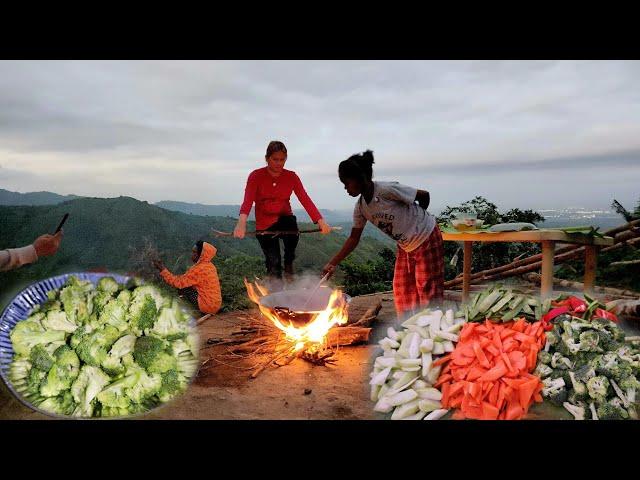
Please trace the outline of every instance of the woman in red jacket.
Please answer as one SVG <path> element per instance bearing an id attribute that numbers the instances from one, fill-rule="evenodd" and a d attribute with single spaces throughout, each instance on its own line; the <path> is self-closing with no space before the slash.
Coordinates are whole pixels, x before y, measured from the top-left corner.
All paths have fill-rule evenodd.
<path id="1" fill-rule="evenodd" d="M 295 193 L 314 223 L 318 224 L 323 234 L 330 233 L 331 228 L 324 220 L 305 190 L 297 174 L 284 168 L 287 157 L 287 147 L 280 141 L 271 141 L 268 146 L 265 157 L 267 165 L 251 172 L 247 181 L 243 203 L 240 210 L 240 216 L 233 233 L 236 238 L 243 238 L 246 232 L 246 222 L 252 207 L 255 202 L 256 231 L 298 231 L 296 218 L 293 214 L 290 203 L 291 194 Z M 281 287 L 282 272 L 280 243 L 281 238 L 284 245 L 284 271 L 289 281 L 292 277 L 295 251 L 300 235 L 300 234 L 256 235 L 265 256 L 267 274 L 270 278 L 272 288 Z"/>

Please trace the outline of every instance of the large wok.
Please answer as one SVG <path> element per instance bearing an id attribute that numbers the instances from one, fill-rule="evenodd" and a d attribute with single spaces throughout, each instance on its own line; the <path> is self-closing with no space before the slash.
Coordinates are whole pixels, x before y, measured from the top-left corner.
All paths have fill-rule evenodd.
<path id="1" fill-rule="evenodd" d="M 303 289 L 287 290 L 273 293 L 265 296 L 260 299 L 260 305 L 270 310 L 270 312 L 279 318 L 284 321 L 290 321 L 294 326 L 299 327 L 304 326 L 327 307 L 332 291 L 330 287 L 322 287 L 318 288 L 311 299 L 308 297 L 312 294 L 312 289 Z M 347 305 L 350 301 L 351 297 L 343 293 L 343 297 Z"/>

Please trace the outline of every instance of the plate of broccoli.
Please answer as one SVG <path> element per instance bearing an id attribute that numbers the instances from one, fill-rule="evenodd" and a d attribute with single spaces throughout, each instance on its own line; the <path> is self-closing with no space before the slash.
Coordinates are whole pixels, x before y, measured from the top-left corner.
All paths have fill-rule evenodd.
<path id="1" fill-rule="evenodd" d="M 76 418 L 125 417 L 145 413 L 183 393 L 197 372 L 199 342 L 194 320 L 178 299 L 165 293 L 155 286 L 121 275 L 94 273 L 74 273 L 57 276 L 35 283 L 18 294 L 0 316 L 0 377 L 19 400 L 32 409 L 51 416 Z"/>

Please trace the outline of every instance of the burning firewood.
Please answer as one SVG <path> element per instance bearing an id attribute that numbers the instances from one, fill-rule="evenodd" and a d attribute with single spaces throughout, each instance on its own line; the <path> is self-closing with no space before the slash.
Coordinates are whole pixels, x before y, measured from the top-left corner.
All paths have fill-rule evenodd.
<path id="1" fill-rule="evenodd" d="M 247 289 L 250 296 L 257 304 L 261 313 L 260 317 L 251 316 L 249 324 L 240 327 L 226 336 L 208 339 L 203 349 L 222 347 L 211 357 L 221 363 L 245 360 L 267 355 L 249 369 L 253 370 L 249 378 L 255 378 L 270 366 L 285 366 L 299 358 L 315 365 L 325 365 L 335 363 L 334 355 L 337 347 L 368 343 L 371 330 L 370 326 L 382 307 L 382 302 L 378 301 L 365 312 L 356 322 L 349 324 L 346 303 L 339 291 L 333 292 L 325 310 L 315 314 L 305 325 L 295 326 L 285 318 L 277 318 L 277 311 L 263 307 L 257 299 L 267 294 L 266 289 L 258 284 L 254 287 L 247 283 Z"/>

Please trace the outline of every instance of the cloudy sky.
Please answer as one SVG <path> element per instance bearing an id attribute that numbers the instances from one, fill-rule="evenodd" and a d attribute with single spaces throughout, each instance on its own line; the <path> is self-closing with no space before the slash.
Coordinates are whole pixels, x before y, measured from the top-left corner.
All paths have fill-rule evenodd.
<path id="1" fill-rule="evenodd" d="M 369 148 L 375 151 L 374 175 L 381 180 L 394 180 L 430 190 L 434 212 L 482 194 L 503 208 L 555 208 L 565 206 L 608 207 L 614 197 L 631 207 L 640 196 L 640 61 L 209 61 L 64 61 L 1 61 L 0 66 L 0 188 L 22 192 L 47 190 L 59 193 L 106 197 L 125 195 L 149 201 L 174 200 L 212 204 L 240 203 L 247 174 L 264 164 L 264 151 L 270 139 L 284 140 L 290 152 L 287 167 L 296 171 L 320 208 L 349 209 L 353 203 L 337 179 L 337 164 L 351 154 Z"/>

